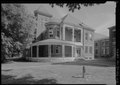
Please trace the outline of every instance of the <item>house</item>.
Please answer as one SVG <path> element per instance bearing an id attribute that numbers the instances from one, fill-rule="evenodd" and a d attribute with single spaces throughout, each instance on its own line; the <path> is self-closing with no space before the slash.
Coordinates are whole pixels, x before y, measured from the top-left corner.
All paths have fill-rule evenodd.
<path id="1" fill-rule="evenodd" d="M 95 58 L 108 58 L 109 56 L 109 52 L 110 54 L 109 49 L 109 37 L 107 36 L 102 35 L 97 33 L 95 33 L 95 45 L 94 43 L 95 51 Z"/>
<path id="2" fill-rule="evenodd" d="M 36 30 L 37 28 L 36 38 L 35 42 L 31 44 L 30 51 L 30 56 L 26 58 L 32 61 L 68 61 L 72 61 L 76 59 L 86 59 L 90 60 L 94 59 L 94 29 L 91 28 L 82 23 L 69 14 L 65 16 L 61 19 L 57 19 L 55 18 L 50 14 L 43 11 L 37 10 L 34 11 L 36 18 Z"/>
<path id="3" fill-rule="evenodd" d="M 110 56 L 115 59 L 116 57 L 116 26 L 113 26 L 108 28 L 109 29 L 109 33 L 110 39 L 109 37 L 110 45 Z"/>

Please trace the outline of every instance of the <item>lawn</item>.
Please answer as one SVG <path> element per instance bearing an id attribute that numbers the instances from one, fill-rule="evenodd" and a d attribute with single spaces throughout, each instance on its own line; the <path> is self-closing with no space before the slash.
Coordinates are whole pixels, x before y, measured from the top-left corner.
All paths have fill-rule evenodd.
<path id="1" fill-rule="evenodd" d="M 81 65 L 94 66 L 108 67 L 115 67 L 116 66 L 116 62 L 108 59 L 97 59 L 93 60 L 78 60 L 70 62 L 54 63 L 52 64 L 57 64 L 70 65 Z"/>
<path id="2" fill-rule="evenodd" d="M 55 64 L 49 63 L 31 62 L 14 62 L 10 63 L 2 64 L 2 84 L 107 84 L 114 85 L 116 84 L 115 75 L 115 68 L 116 67 L 112 66 L 113 62 L 106 62 L 109 63 L 110 64 L 105 64 L 107 63 L 103 61 L 100 61 L 98 63 L 97 59 L 96 61 L 82 61 L 80 60 L 75 62 L 59 63 L 60 64 L 53 63 Z M 84 64 L 85 66 L 86 71 L 85 75 L 85 78 L 82 78 L 82 70 Z M 101 66 L 100 62 L 103 64 Z M 104 62 L 104 64 L 102 63 Z M 91 62 L 91 66 L 90 64 Z"/>

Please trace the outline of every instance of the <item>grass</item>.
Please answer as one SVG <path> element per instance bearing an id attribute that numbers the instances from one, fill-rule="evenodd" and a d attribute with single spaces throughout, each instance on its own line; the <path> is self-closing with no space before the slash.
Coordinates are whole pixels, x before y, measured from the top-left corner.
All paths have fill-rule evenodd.
<path id="1" fill-rule="evenodd" d="M 68 65 L 81 65 L 94 66 L 108 67 L 115 67 L 116 64 L 115 61 L 104 59 L 98 59 L 96 60 L 79 60 L 68 62 L 57 63 L 53 63 L 53 65 L 57 64 Z"/>

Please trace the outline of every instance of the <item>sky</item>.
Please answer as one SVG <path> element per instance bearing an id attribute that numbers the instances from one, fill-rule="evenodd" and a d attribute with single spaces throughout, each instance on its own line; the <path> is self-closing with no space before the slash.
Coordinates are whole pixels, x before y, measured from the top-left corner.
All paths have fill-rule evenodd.
<path id="1" fill-rule="evenodd" d="M 92 6 L 86 7 L 82 6 L 80 10 L 75 10 L 75 12 L 71 13 L 73 12 L 69 12 L 67 7 L 64 7 L 62 8 L 58 6 L 54 6 L 53 9 L 49 4 L 45 3 L 47 4 L 25 4 L 25 5 L 27 8 L 29 13 L 33 14 L 33 11 L 41 7 L 43 7 L 51 14 L 55 17 L 57 18 L 61 18 L 67 14 L 70 14 L 81 21 L 82 22 L 89 26 L 90 27 L 96 30 L 94 31 L 97 33 L 98 33 L 108 36 L 109 36 L 109 30 L 107 28 L 116 24 L 116 17 L 115 13 L 116 9 L 116 2 L 108 1 L 106 3 Z"/>

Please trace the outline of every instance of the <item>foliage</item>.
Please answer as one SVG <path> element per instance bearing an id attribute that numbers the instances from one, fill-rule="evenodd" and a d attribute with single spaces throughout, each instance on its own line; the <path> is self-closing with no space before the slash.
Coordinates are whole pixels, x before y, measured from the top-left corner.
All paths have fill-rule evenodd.
<path id="1" fill-rule="evenodd" d="M 26 45 L 30 43 L 27 42 L 31 42 L 33 38 L 33 31 L 35 27 L 34 28 L 35 24 L 34 21 L 34 17 L 30 16 L 32 15 L 27 14 L 27 12 L 24 6 L 25 5 L 17 4 L 2 4 L 1 9 L 1 35 L 2 39 L 1 37 L 2 44 L 1 49 L 2 53 L 2 57 L 10 57 L 14 54 L 12 53 L 18 53 L 16 54 L 22 53 L 22 52 L 26 46 Z"/>
<path id="2" fill-rule="evenodd" d="M 76 8 L 77 9 L 80 10 L 81 9 L 81 5 L 86 6 L 84 7 L 90 6 L 94 6 L 94 4 L 98 4 L 105 3 L 105 1 L 101 2 L 98 2 L 94 3 L 96 2 L 89 3 L 91 2 L 87 3 L 50 3 L 51 7 L 54 7 L 54 5 L 61 6 L 59 7 L 64 7 L 64 6 L 68 7 L 69 11 L 70 11 L 74 12 Z"/>

